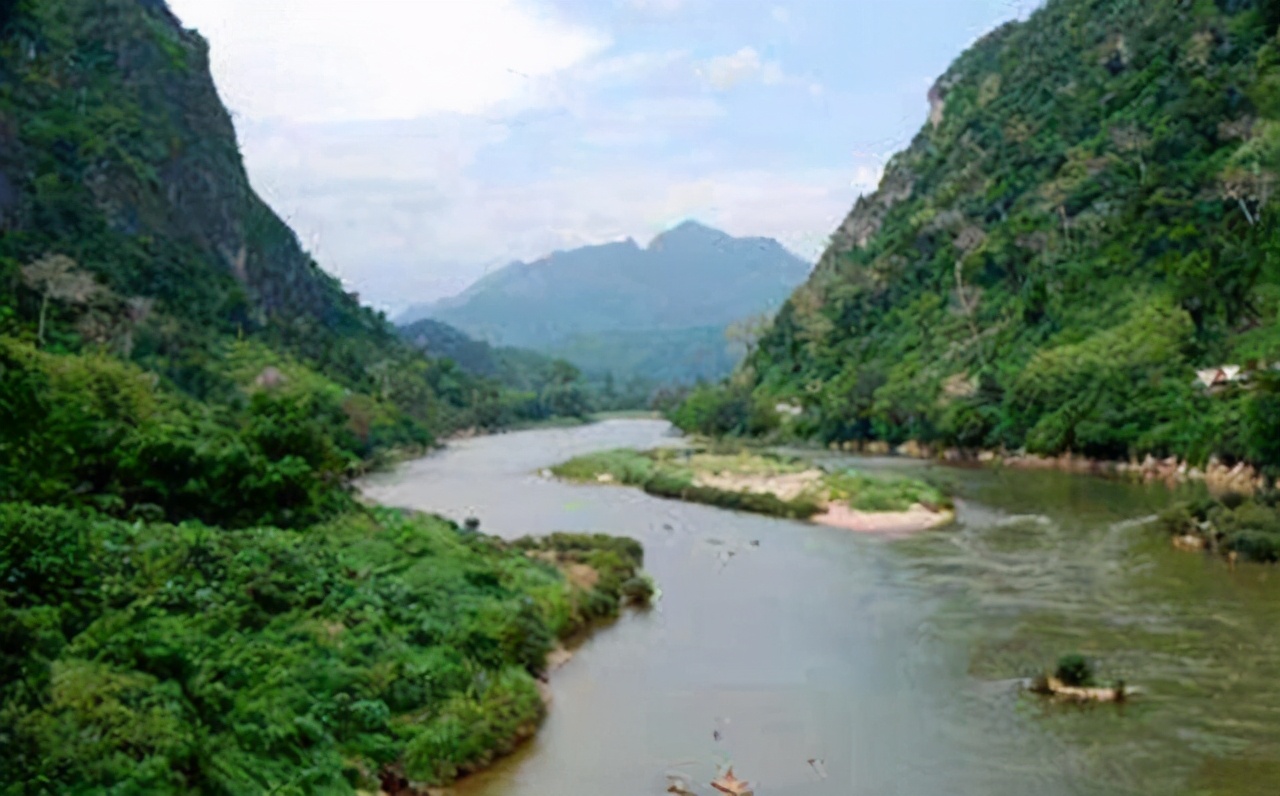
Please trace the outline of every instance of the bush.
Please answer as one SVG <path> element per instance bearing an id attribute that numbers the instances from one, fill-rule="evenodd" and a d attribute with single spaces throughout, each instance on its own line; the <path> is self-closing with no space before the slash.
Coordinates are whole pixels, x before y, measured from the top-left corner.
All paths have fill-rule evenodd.
<path id="1" fill-rule="evenodd" d="M 730 491 L 707 486 L 696 486 L 682 476 L 658 474 L 644 483 L 643 488 L 647 493 L 657 496 L 705 504 L 733 510 L 743 511 L 790 519 L 807 519 L 821 512 L 822 508 L 815 500 L 804 498 L 784 500 L 772 494 Z"/>
<path id="2" fill-rule="evenodd" d="M 1065 685 L 1075 687 L 1087 687 L 1094 685 L 1094 674 L 1092 665 L 1084 656 L 1077 653 L 1071 653 L 1060 658 L 1055 669 L 1055 677 Z"/>
<path id="3" fill-rule="evenodd" d="M 950 502 L 939 490 L 921 481 L 913 479 L 890 477 L 872 477 L 852 471 L 830 474 L 828 481 L 832 486 L 833 497 L 847 501 L 850 507 L 861 511 L 876 512 L 907 511 L 912 505 L 919 504 L 934 509 L 948 506 Z"/>
<path id="4" fill-rule="evenodd" d="M 163 792 L 343 792 L 353 771 L 374 772 L 401 759 L 410 770 L 438 784 L 509 750 L 535 727 L 543 707 L 530 673 L 539 671 L 557 633 L 571 632 L 574 611 L 609 615 L 643 554 L 636 541 L 589 535 L 557 535 L 547 543 L 599 570 L 601 576 L 591 596 L 570 591 L 562 576 L 522 554 L 522 546 L 464 534 L 443 520 L 382 510 L 344 516 L 301 533 L 273 528 L 226 530 L 197 525 L 131 525 L 75 510 L 0 504 L 0 717 L 0 780 L 20 790 Z M 300 781 L 298 760 L 308 761 Z"/>
<path id="5" fill-rule="evenodd" d="M 655 592 L 654 584 L 650 578 L 642 576 L 637 576 L 629 579 L 621 585 L 621 594 L 624 600 L 630 603 L 645 606 L 649 605 Z"/>
<path id="6" fill-rule="evenodd" d="M 654 462 L 650 455 L 627 449 L 619 449 L 581 456 L 550 468 L 556 476 L 570 480 L 585 481 L 595 480 L 602 475 L 609 475 L 619 484 L 636 485 L 644 483 L 654 471 Z"/>
<path id="7" fill-rule="evenodd" d="M 685 432 L 713 437 L 736 436 L 761 436 L 778 429 L 781 419 L 771 403 L 763 396 L 753 396 L 749 387 L 733 384 L 700 385 L 668 415 L 673 424 Z"/>

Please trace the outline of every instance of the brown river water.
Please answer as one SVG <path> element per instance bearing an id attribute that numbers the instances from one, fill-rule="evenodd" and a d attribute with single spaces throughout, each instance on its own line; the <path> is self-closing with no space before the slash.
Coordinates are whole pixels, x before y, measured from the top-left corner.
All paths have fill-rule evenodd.
<path id="1" fill-rule="evenodd" d="M 604 532 L 635 537 L 646 545 L 646 567 L 662 588 L 657 605 L 597 631 L 551 679 L 555 701 L 536 740 L 457 789 L 464 796 L 639 796 L 665 793 L 667 773 L 681 773 L 704 795 L 719 765 L 730 761 L 760 796 L 1036 796 L 1126 794 L 1260 796 L 1280 795 L 1280 568 L 1242 565 L 1232 572 L 1219 560 L 1175 551 L 1143 522 L 1175 498 L 1169 490 L 1057 473 L 949 468 L 908 460 L 837 457 L 864 470 L 902 469 L 937 482 L 958 498 L 956 524 L 899 540 L 658 499 L 624 487 L 564 484 L 538 475 L 540 469 L 588 451 L 680 443 L 667 423 L 654 420 L 616 420 L 575 428 L 530 431 L 471 439 L 363 482 L 364 493 L 382 503 L 431 511 L 458 520 L 478 516 L 484 532 L 509 537 L 557 531 Z M 1126 705 L 1050 706 L 1019 692 L 1019 682 L 1073 650 L 1093 657 L 1103 679 L 1121 678 L 1145 692 Z"/>

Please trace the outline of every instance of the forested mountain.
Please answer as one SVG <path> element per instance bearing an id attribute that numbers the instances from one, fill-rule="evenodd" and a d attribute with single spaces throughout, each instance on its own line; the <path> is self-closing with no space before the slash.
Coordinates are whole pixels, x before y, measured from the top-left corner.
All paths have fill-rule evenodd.
<path id="1" fill-rule="evenodd" d="M 810 272 L 810 266 L 769 238 L 735 238 L 690 220 L 657 237 L 644 249 L 631 240 L 556 253 L 535 263 L 514 263 L 485 277 L 456 297 L 408 311 L 398 320 L 402 325 L 427 316 L 442 321 L 486 342 L 530 348 L 563 357 L 588 370 L 607 368 L 619 377 L 637 376 L 686 381 L 701 377 L 720 377 L 732 368 L 735 358 L 722 332 L 732 322 L 776 309 L 786 296 Z M 661 358 L 650 354 L 649 341 L 655 331 L 664 339 Z"/>
<path id="2" fill-rule="evenodd" d="M 401 337 L 416 348 L 434 359 L 447 360 L 465 374 L 494 381 L 507 390 L 503 400 L 514 408 L 511 413 L 528 420 L 554 416 L 584 416 L 594 404 L 600 404 L 601 398 L 576 367 L 567 362 L 529 350 L 507 346 L 496 346 L 474 339 L 457 329 L 439 321 L 423 319 L 399 328 Z"/>
<path id="3" fill-rule="evenodd" d="M 254 425 L 302 416 L 332 432 L 338 450 L 309 462 L 310 470 L 350 469 L 389 445 L 423 445 L 451 427 L 502 422 L 500 386 L 443 369 L 403 342 L 384 318 L 361 305 L 305 254 L 292 231 L 251 191 L 230 121 L 208 74 L 206 45 L 195 32 L 184 30 L 161 1 L 10 3 L 5 13 L 0 96 L 0 312 L 7 405 L 28 422 L 6 423 L 0 497 L 85 502 L 104 496 L 125 501 L 121 512 L 142 504 L 159 505 L 169 517 L 225 521 L 224 510 L 167 507 L 181 483 L 165 484 L 178 466 L 213 489 L 205 470 L 223 468 L 227 488 L 238 492 L 249 479 L 272 485 L 311 477 L 281 470 L 290 453 L 282 441 L 248 440 Z M 91 382 L 102 385 L 98 405 L 75 400 Z M 292 502 L 263 494 L 263 502 L 290 513 Z M 238 503 L 255 499 L 248 489 Z"/>
<path id="4" fill-rule="evenodd" d="M 426 357 L 315 265 L 289 229 L 249 188 L 231 122 L 209 78 L 207 44 L 180 24 L 162 0 L 3 0 L 0 4 L 0 791 L 7 793 L 342 793 L 404 778 L 438 784 L 512 746 L 543 712 L 534 678 L 556 636 L 617 607 L 617 585 L 634 569 L 637 553 L 620 547 L 619 568 L 588 595 L 568 586 L 557 571 L 487 537 L 445 523 L 360 508 L 347 481 L 393 448 L 423 448 L 448 429 L 517 420 L 522 407 L 500 384 Z M 590 557 L 598 542 L 588 541 L 574 555 Z"/>
<path id="5" fill-rule="evenodd" d="M 1139 0 L 1050 0 L 1025 21 L 1010 23 L 984 37 L 954 63 L 930 91 L 931 118 L 909 147 L 891 160 L 877 192 L 860 199 L 808 280 L 786 303 L 745 369 L 721 392 L 702 392 L 685 409 L 681 422 L 740 431 L 771 426 L 768 408 L 782 398 L 806 408 L 797 430 L 825 440 L 907 440 L 1120 458 L 1150 454 L 1202 461 L 1210 454 L 1280 465 L 1280 416 L 1270 364 L 1280 359 L 1280 268 L 1274 195 L 1280 146 L 1280 3 L 1269 0 L 1146 2 Z M 1196 369 L 1238 363 L 1248 381 L 1209 391 L 1196 382 Z"/>

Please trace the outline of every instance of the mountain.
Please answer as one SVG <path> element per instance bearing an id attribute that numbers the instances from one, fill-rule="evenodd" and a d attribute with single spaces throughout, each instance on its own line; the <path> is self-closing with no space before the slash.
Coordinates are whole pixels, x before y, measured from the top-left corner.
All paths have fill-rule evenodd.
<path id="1" fill-rule="evenodd" d="M 48 354 L 105 353 L 155 377 L 178 395 L 218 405 L 243 400 L 247 384 L 268 368 L 305 370 L 319 379 L 293 378 L 293 384 L 323 382 L 348 414 L 373 416 L 353 422 L 358 443 L 349 445 L 362 456 L 381 446 L 426 440 L 443 431 L 476 423 L 476 395 L 495 403 L 495 384 L 439 392 L 435 365 L 399 339 L 394 327 L 347 292 L 302 249 L 296 236 L 252 190 L 243 166 L 230 116 L 219 99 L 208 69 L 208 45 L 196 32 L 185 29 L 162 0 L 60 0 L 48 4 L 22 0 L 1 5 L 0 96 L 0 285 L 0 332 Z"/>
<path id="2" fill-rule="evenodd" d="M 661 332 L 674 343 L 667 349 L 666 369 L 680 379 L 723 375 L 734 363 L 722 338 L 711 353 L 704 351 L 708 328 L 722 330 L 736 320 L 771 310 L 808 274 L 811 266 L 767 238 L 735 238 L 690 220 L 655 238 L 645 249 L 632 240 L 559 252 L 535 263 L 514 263 L 483 278 L 456 297 L 408 311 L 399 320 L 401 325 L 426 316 L 443 321 L 483 340 L 553 353 L 585 368 L 608 367 L 620 376 L 649 375 L 654 363 L 643 356 L 648 333 Z M 605 354 L 580 356 L 579 352 L 593 348 Z"/>
<path id="3" fill-rule="evenodd" d="M 557 411 L 581 415 L 581 391 L 563 368 L 534 398 L 425 355 L 316 266 L 290 229 L 252 192 L 229 117 L 213 86 L 205 41 L 182 26 L 162 0 L 0 0 L 0 782 L 5 793 L 352 793 L 443 785 L 518 745 L 544 714 L 537 681 L 554 641 L 617 611 L 622 585 L 637 572 L 639 547 L 630 540 L 566 537 L 556 542 L 602 566 L 600 584 L 581 590 L 519 549 L 440 519 L 366 507 L 351 494 L 350 479 L 402 452 L 422 451 L 450 429 L 500 425 Z"/>
<path id="4" fill-rule="evenodd" d="M 759 412 L 781 400 L 797 401 L 805 410 L 794 431 L 830 442 L 871 439 L 1079 454 L 1103 458 L 1178 456 L 1199 463 L 1211 455 L 1280 466 L 1280 408 L 1268 363 L 1280 360 L 1280 252 L 1274 194 L 1280 158 L 1280 4 L 1273 0 L 1189 3 L 1118 0 L 1050 0 L 1024 21 L 1009 23 L 982 38 L 956 61 L 930 90 L 931 118 L 906 150 L 891 159 L 877 192 L 859 199 L 806 283 L 789 298 L 747 365 L 720 391 L 704 391 L 682 410 L 682 423 L 740 432 L 774 424 Z M 1243 365 L 1252 382 L 1211 391 L 1197 387 L 1195 370 L 1229 363 Z M 736 407 L 738 420 L 725 423 L 724 406 Z"/>

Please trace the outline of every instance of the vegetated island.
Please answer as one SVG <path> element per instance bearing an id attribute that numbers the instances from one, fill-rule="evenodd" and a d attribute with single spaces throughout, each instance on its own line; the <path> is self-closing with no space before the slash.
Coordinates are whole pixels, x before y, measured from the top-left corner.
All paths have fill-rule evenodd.
<path id="1" fill-rule="evenodd" d="M 555 476 L 577 482 L 613 483 L 639 487 L 652 495 L 867 532 L 902 533 L 938 527 L 954 520 L 953 503 L 936 488 L 920 480 L 898 476 L 872 476 L 852 470 L 828 471 L 802 459 L 770 453 L 700 448 L 686 449 L 667 448 L 645 451 L 622 449 L 584 455 L 551 468 Z"/>
<path id="2" fill-rule="evenodd" d="M 1161 513 L 1158 520 L 1159 527 L 1170 535 L 1176 548 L 1191 551 L 1202 551 L 1223 555 L 1231 564 L 1240 559 L 1265 563 L 1280 563 L 1280 490 L 1265 490 L 1250 496 L 1235 492 L 1178 503 Z"/>

